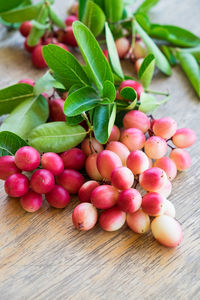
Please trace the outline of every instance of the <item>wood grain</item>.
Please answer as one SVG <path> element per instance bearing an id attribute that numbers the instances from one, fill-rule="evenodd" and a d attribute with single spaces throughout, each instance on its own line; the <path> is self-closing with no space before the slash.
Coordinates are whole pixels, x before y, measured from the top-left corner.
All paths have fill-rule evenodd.
<path id="1" fill-rule="evenodd" d="M 75 230 L 71 221 L 71 213 L 77 202 L 75 197 L 65 210 L 50 209 L 46 203 L 38 213 L 32 214 L 24 212 L 16 199 L 7 198 L 3 190 L 3 182 L 0 183 L 0 300 L 67 299 L 90 299 L 94 300 L 110 299 L 167 299 L 200 299 L 200 278 L 199 273 L 200 263 L 199 224 L 200 216 L 199 203 L 200 181 L 200 164 L 199 141 L 189 151 L 192 157 L 193 165 L 189 171 L 178 174 L 173 183 L 173 192 L 169 199 L 175 204 L 177 211 L 177 218 L 182 224 L 184 235 L 183 243 L 176 249 L 168 249 L 161 246 L 153 239 L 151 234 L 141 236 L 133 233 L 125 226 L 117 232 L 109 233 L 104 232 L 97 226 L 92 230 L 85 233 Z M 159 73 L 153 81 L 151 88 L 171 92 L 171 100 L 156 112 L 155 117 L 169 115 L 177 120 L 180 127 L 189 127 L 196 130 L 198 137 L 200 136 L 200 104 L 186 78 L 182 74 L 180 67 L 175 67 L 171 77 L 167 78 Z M 30 58 L 22 49 L 22 39 L 18 33 L 6 33 L 1 27 L 0 70 L 0 84 L 1 88 L 22 78 L 30 77 L 34 79 L 38 78 L 42 72 L 32 68 Z M 160 1 L 159 5 L 152 10 L 151 16 L 156 22 L 169 23 L 183 26 L 200 35 L 199 21 L 200 17 L 199 0 L 169 1 Z M 69 1 L 56 0 L 57 11 L 63 12 Z M 129 63 L 122 63 L 127 74 L 132 74 L 133 66 Z"/>

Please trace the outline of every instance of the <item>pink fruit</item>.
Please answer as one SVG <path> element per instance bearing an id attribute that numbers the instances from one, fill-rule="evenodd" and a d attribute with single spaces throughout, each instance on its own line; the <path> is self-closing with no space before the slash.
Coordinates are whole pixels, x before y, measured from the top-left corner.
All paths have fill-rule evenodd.
<path id="1" fill-rule="evenodd" d="M 131 151 L 138 150 L 142 149 L 145 143 L 145 136 L 141 130 L 134 128 L 130 128 L 122 131 L 120 138 L 120 140 L 123 144 L 127 146 L 127 148 Z"/>
<path id="2" fill-rule="evenodd" d="M 151 226 L 152 233 L 154 237 L 158 242 L 167 247 L 171 248 L 176 247 L 181 243 L 182 239 L 182 230 L 180 225 L 175 219 L 171 217 L 166 215 L 162 215 L 157 217 L 152 221 Z"/>
<path id="3" fill-rule="evenodd" d="M 134 182 L 134 176 L 130 169 L 126 168 L 128 167 L 118 167 L 113 170 L 111 174 L 111 182 L 113 186 L 120 190 L 128 189 L 129 187 L 130 189 Z"/>
<path id="4" fill-rule="evenodd" d="M 68 26 L 65 32 L 63 39 L 66 44 L 73 47 L 77 47 L 77 42 L 74 35 L 73 31 L 72 26 Z"/>
<path id="5" fill-rule="evenodd" d="M 154 192 L 150 192 L 145 195 L 144 196 L 142 199 L 142 210 L 147 214 L 150 216 L 157 216 L 163 214 L 163 207 L 165 199 L 165 197 L 158 193 Z"/>
<path id="6" fill-rule="evenodd" d="M 82 150 L 78 148 L 73 148 L 69 150 L 64 152 L 60 155 L 62 160 L 63 160 L 64 166 L 66 169 L 70 169 L 79 170 L 83 168 L 85 163 L 86 157 L 86 156 Z"/>
<path id="7" fill-rule="evenodd" d="M 66 117 L 63 111 L 64 101 L 61 99 L 53 99 L 49 101 L 50 116 L 51 120 L 55 122 L 58 121 L 66 121 Z"/>
<path id="8" fill-rule="evenodd" d="M 7 155 L 5 156 L 0 157 L 0 179 L 5 180 L 12 174 L 21 173 L 21 171 L 16 165 L 14 161 L 14 157 L 12 156 Z"/>
<path id="9" fill-rule="evenodd" d="M 83 184 L 84 183 L 84 179 L 82 175 L 78 172 L 74 170 L 70 169 L 65 169 L 63 173 L 57 177 L 57 183 L 63 187 L 71 194 L 77 194 L 80 188 Z"/>
<path id="10" fill-rule="evenodd" d="M 28 84 L 32 86 L 36 85 L 35 84 L 35 80 L 34 82 L 32 79 L 23 79 L 18 82 L 19 83 L 23 83 Z"/>
<path id="11" fill-rule="evenodd" d="M 137 59 L 134 65 L 135 69 L 135 72 L 138 73 L 141 66 L 144 60 L 144 58 L 140 58 L 138 59 Z"/>
<path id="12" fill-rule="evenodd" d="M 85 168 L 87 173 L 90 178 L 95 180 L 99 181 L 103 179 L 97 168 L 97 159 L 98 153 L 94 153 L 94 154 L 89 155 L 86 160 L 85 164 Z"/>
<path id="13" fill-rule="evenodd" d="M 140 59 L 145 57 L 148 53 L 148 50 L 146 46 L 142 40 L 140 39 L 141 40 L 136 40 L 135 45 L 134 43 L 133 54 L 136 59 Z"/>
<path id="14" fill-rule="evenodd" d="M 25 37 L 27 37 L 29 35 L 32 28 L 32 24 L 28 21 L 26 21 L 22 23 L 19 28 L 20 33 Z"/>
<path id="15" fill-rule="evenodd" d="M 115 231 L 119 229 L 125 224 L 126 218 L 126 213 L 122 211 L 119 208 L 115 207 L 111 207 L 113 208 L 108 209 L 101 213 L 99 220 L 99 224 L 102 229 L 106 231 Z"/>
<path id="16" fill-rule="evenodd" d="M 140 209 L 140 210 L 137 211 L 133 213 L 128 213 L 127 216 L 127 221 L 126 219 L 129 228 L 135 232 L 141 234 L 143 234 L 149 231 L 150 229 L 150 220 L 149 216 Z"/>
<path id="17" fill-rule="evenodd" d="M 98 154 L 97 161 L 97 167 L 99 172 L 104 179 L 110 181 L 112 171 L 116 168 L 122 166 L 122 164 L 121 160 L 119 156 L 113 152 L 109 150 L 103 150 L 102 152 Z"/>
<path id="18" fill-rule="evenodd" d="M 166 199 L 164 202 L 164 207 L 163 214 L 166 215 L 170 216 L 174 218 L 175 218 L 176 213 L 175 208 L 172 202 Z"/>
<path id="19" fill-rule="evenodd" d="M 142 198 L 140 193 L 135 189 L 131 188 L 124 190 L 119 194 L 118 203 L 117 201 L 117 206 L 122 210 L 126 212 L 132 213 L 136 211 L 140 208 L 142 202 Z"/>
<path id="20" fill-rule="evenodd" d="M 53 188 L 55 184 L 54 176 L 53 175 L 49 170 L 43 169 L 41 169 L 34 172 L 31 178 L 30 185 L 31 183 L 31 188 L 32 188 L 34 192 L 41 194 L 45 194 L 51 191 Z"/>
<path id="21" fill-rule="evenodd" d="M 169 194 L 170 196 L 172 189 L 172 185 L 171 183 L 167 178 L 164 184 L 161 188 L 157 190 L 157 193 L 159 193 L 165 197 L 165 198 L 169 197 Z"/>
<path id="22" fill-rule="evenodd" d="M 54 185 L 53 189 L 45 195 L 46 199 L 51 206 L 57 208 L 63 208 L 67 206 L 69 204 L 70 200 L 70 196 L 68 192 L 61 186 L 57 185 Z"/>
<path id="23" fill-rule="evenodd" d="M 90 200 L 91 194 L 94 189 L 99 186 L 99 183 L 96 181 L 90 180 L 92 181 L 88 181 L 83 184 L 79 190 L 78 195 L 80 202 L 90 202 Z"/>
<path id="24" fill-rule="evenodd" d="M 163 138 L 156 136 L 152 136 L 147 139 L 144 146 L 145 154 L 146 152 L 147 156 L 153 159 L 158 159 L 162 157 L 167 153 L 168 147 L 167 143 L 166 142 Z"/>
<path id="25" fill-rule="evenodd" d="M 112 141 L 106 146 L 106 150 L 109 150 L 113 152 L 119 156 L 121 160 L 123 166 L 127 166 L 126 165 L 127 158 L 130 153 L 130 152 L 126 146 L 120 142 L 116 141 Z"/>
<path id="26" fill-rule="evenodd" d="M 122 37 L 118 39 L 115 42 L 115 43 L 120 60 L 121 59 L 125 57 L 128 53 L 130 48 L 130 43 L 128 39 L 124 37 Z"/>
<path id="27" fill-rule="evenodd" d="M 131 170 L 134 175 L 140 174 L 142 173 L 149 168 L 149 160 L 145 153 L 143 151 L 139 150 L 135 150 L 130 153 L 127 159 L 127 167 Z"/>
<path id="28" fill-rule="evenodd" d="M 19 173 L 17 173 L 9 176 L 6 180 L 4 185 L 5 191 L 9 196 L 14 197 L 19 197 L 23 196 L 28 192 L 29 188 L 29 182 L 28 178 L 24 175 Z"/>
<path id="29" fill-rule="evenodd" d="M 43 46 L 41 45 L 37 45 L 39 46 L 36 46 L 32 53 L 32 62 L 34 66 L 40 69 L 40 68 L 44 68 L 48 66 L 47 65 L 44 59 L 42 51 Z"/>
<path id="30" fill-rule="evenodd" d="M 43 154 L 41 160 L 41 164 L 43 168 L 48 170 L 51 171 L 54 176 L 57 176 L 61 174 L 64 170 L 64 164 L 62 159 L 58 154 L 50 152 L 48 152 Z"/>
<path id="31" fill-rule="evenodd" d="M 139 182 L 141 186 L 143 189 L 148 191 L 155 192 L 161 188 L 163 186 L 167 179 L 167 177 L 166 173 L 162 169 L 155 167 L 154 167 L 144 171 L 140 176 L 139 178 Z"/>
<path id="32" fill-rule="evenodd" d="M 181 128 L 183 129 L 178 129 L 175 133 L 172 138 L 172 140 L 175 146 L 179 148 L 186 148 L 192 146 L 196 141 L 196 135 L 194 131 L 188 128 Z"/>
<path id="33" fill-rule="evenodd" d="M 123 88 L 128 87 L 130 87 L 134 89 L 135 90 L 137 95 L 137 99 L 139 99 L 141 94 L 144 90 L 141 84 L 140 85 L 137 81 L 131 80 L 130 79 L 128 80 L 123 81 L 120 85 L 119 90 L 120 92 Z"/>
<path id="34" fill-rule="evenodd" d="M 135 128 L 140 129 L 143 133 L 147 132 L 150 127 L 150 122 L 147 116 L 142 112 L 135 110 L 131 110 L 133 111 L 130 111 L 124 116 L 123 123 L 124 128 L 128 129 L 129 128 Z"/>
<path id="35" fill-rule="evenodd" d="M 177 148 L 177 149 L 172 150 L 170 154 L 170 158 L 173 160 L 176 165 L 176 166 L 179 171 L 183 171 L 187 169 L 191 166 L 191 159 L 189 154 L 186 150 Z"/>
<path id="36" fill-rule="evenodd" d="M 15 163 L 18 168 L 24 171 L 32 171 L 36 169 L 39 166 L 40 162 L 40 155 L 38 151 L 32 147 L 28 146 L 25 146 L 21 148 L 17 150 L 17 151 L 15 154 Z"/>
<path id="37" fill-rule="evenodd" d="M 166 173 L 169 180 L 171 181 L 176 177 L 177 173 L 177 169 L 176 165 L 173 160 L 168 157 L 163 157 L 159 159 L 154 163 L 154 167 L 157 167 L 163 169 Z"/>
<path id="38" fill-rule="evenodd" d="M 106 209 L 110 208 L 116 204 L 118 199 L 119 194 L 118 190 L 114 187 L 109 185 L 102 185 L 97 187 L 92 191 L 90 201 L 91 199 L 91 203 L 97 208 L 102 209 Z"/>
<path id="39" fill-rule="evenodd" d="M 156 136 L 159 136 L 163 138 L 164 139 L 170 139 L 175 133 L 177 129 L 177 124 L 175 120 L 169 117 L 164 117 L 166 118 L 161 118 L 154 121 L 153 127 L 153 131 Z"/>
<path id="40" fill-rule="evenodd" d="M 89 230 L 94 227 L 97 222 L 98 215 L 97 210 L 91 203 L 82 203 L 75 207 L 75 208 L 72 215 L 72 220 L 74 225 L 77 229 L 85 231 Z"/>
<path id="41" fill-rule="evenodd" d="M 31 190 L 23 196 L 20 200 L 20 205 L 21 203 L 22 208 L 28 212 L 34 212 L 40 209 L 42 205 L 42 195 L 39 194 L 34 192 L 34 191 Z"/>
<path id="42" fill-rule="evenodd" d="M 94 153 L 98 153 L 104 150 L 104 149 L 103 145 L 98 142 L 95 138 L 87 138 L 82 142 L 81 147 L 82 151 L 84 152 L 86 156 L 87 156 Z"/>
<path id="43" fill-rule="evenodd" d="M 70 15 L 65 19 L 65 23 L 67 26 L 71 26 L 73 23 L 73 22 L 78 20 L 77 16 L 73 15 Z"/>
<path id="44" fill-rule="evenodd" d="M 112 129 L 111 133 L 109 137 L 108 142 L 114 141 L 118 141 L 120 138 L 120 130 L 119 129 L 115 124 Z"/>

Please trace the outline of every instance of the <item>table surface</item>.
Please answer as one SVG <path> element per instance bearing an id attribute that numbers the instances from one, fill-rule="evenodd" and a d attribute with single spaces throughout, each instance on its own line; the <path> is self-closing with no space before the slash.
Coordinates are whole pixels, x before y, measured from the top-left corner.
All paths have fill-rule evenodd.
<path id="1" fill-rule="evenodd" d="M 71 223 L 71 212 L 78 202 L 74 197 L 67 209 L 59 210 L 48 207 L 46 203 L 40 211 L 34 214 L 26 213 L 20 206 L 18 200 L 5 197 L 2 181 L 0 185 L 0 288 L 2 300 L 11 299 L 90 299 L 199 299 L 200 289 L 200 278 L 199 274 L 200 262 L 199 225 L 200 213 L 199 209 L 200 169 L 199 142 L 188 150 L 192 157 L 193 164 L 190 170 L 178 174 L 173 183 L 173 191 L 169 199 L 175 204 L 177 212 L 177 218 L 182 225 L 184 236 L 182 244 L 176 249 L 168 249 L 158 244 L 153 238 L 151 234 L 143 235 L 135 234 L 125 226 L 117 232 L 104 232 L 97 226 L 89 232 L 78 232 Z M 193 90 L 179 67 L 175 67 L 172 76 L 167 78 L 159 73 L 155 76 L 151 88 L 165 91 L 169 90 L 171 94 L 171 100 L 156 111 L 155 117 L 169 115 L 177 120 L 180 127 L 189 127 L 195 130 L 200 137 L 200 104 Z M 28 54 L 22 50 L 22 39 L 18 33 L 7 33 L 1 27 L 0 70 L 0 88 L 16 82 L 22 78 L 38 78 L 43 72 L 33 68 Z M 155 21 L 183 26 L 200 35 L 200 28 L 199 24 L 200 12 L 198 0 L 166 1 L 162 0 L 151 12 L 151 18 Z M 56 9 L 63 15 L 63 5 L 67 6 L 71 1 L 56 0 Z M 133 66 L 129 63 L 122 63 L 128 75 L 133 73 Z"/>

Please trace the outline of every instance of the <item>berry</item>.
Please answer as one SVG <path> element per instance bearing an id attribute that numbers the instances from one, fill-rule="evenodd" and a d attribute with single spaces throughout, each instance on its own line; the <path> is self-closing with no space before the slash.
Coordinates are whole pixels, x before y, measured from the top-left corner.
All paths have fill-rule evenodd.
<path id="1" fill-rule="evenodd" d="M 125 57 L 128 53 L 130 48 L 130 43 L 128 39 L 124 37 L 122 37 L 118 39 L 115 42 L 115 43 L 120 60 L 121 59 Z"/>
<path id="2" fill-rule="evenodd" d="M 120 140 L 123 144 L 127 146 L 127 148 L 131 151 L 138 150 L 142 149 L 145 143 L 145 136 L 142 131 L 136 128 L 130 128 L 122 131 L 120 138 Z"/>
<path id="3" fill-rule="evenodd" d="M 91 203 L 82 203 L 75 207 L 75 208 L 72 215 L 72 220 L 75 227 L 80 230 L 85 231 L 89 230 L 94 227 L 97 222 L 98 215 L 97 210 Z"/>
<path id="4" fill-rule="evenodd" d="M 101 213 L 99 220 L 99 224 L 102 229 L 106 231 L 115 231 L 119 229 L 125 224 L 126 218 L 126 213 L 122 211 L 118 208 L 117 207 L 113 207 L 113 208 L 108 209 Z"/>
<path id="5" fill-rule="evenodd" d="M 143 234 L 149 231 L 150 229 L 150 220 L 149 216 L 140 209 L 140 210 L 137 211 L 133 213 L 128 213 L 127 216 L 127 224 L 130 229 L 137 233 L 142 234 Z"/>
<path id="6" fill-rule="evenodd" d="M 130 153 L 127 159 L 127 167 L 131 170 L 134 175 L 140 174 L 142 173 L 149 168 L 149 159 L 145 153 L 143 151 L 139 150 L 135 150 Z"/>
<path id="7" fill-rule="evenodd" d="M 73 22 L 78 20 L 77 16 L 73 15 L 70 15 L 65 19 L 65 23 L 67 26 L 71 26 L 73 23 Z"/>
<path id="8" fill-rule="evenodd" d="M 163 207 L 165 199 L 165 197 L 158 193 L 154 192 L 151 192 L 147 194 L 142 198 L 142 210 L 147 214 L 150 216 L 157 216 L 163 214 Z"/>
<path id="9" fill-rule="evenodd" d="M 42 205 L 42 195 L 39 194 L 34 192 L 34 191 L 31 190 L 23 196 L 20 200 L 20 205 L 21 203 L 22 208 L 28 212 L 34 212 L 40 209 Z"/>
<path id="10" fill-rule="evenodd" d="M 43 46 L 41 45 L 37 45 L 39 46 L 36 46 L 32 53 L 32 62 L 34 66 L 40 69 L 40 68 L 44 68 L 48 66 L 47 65 L 44 59 L 42 51 Z"/>
<path id="11" fill-rule="evenodd" d="M 91 194 L 94 189 L 99 186 L 99 183 L 96 181 L 90 180 L 92 181 L 88 181 L 83 184 L 79 190 L 78 195 L 80 202 L 90 202 Z"/>
<path id="12" fill-rule="evenodd" d="M 166 215 L 156 217 L 152 222 L 151 225 L 151 229 L 154 237 L 158 242 L 167 247 L 171 248 L 176 247 L 181 243 L 182 239 L 182 230 L 180 225 L 175 219 L 171 217 Z"/>
<path id="13" fill-rule="evenodd" d="M 128 129 L 129 128 L 135 128 L 140 129 L 143 133 L 147 132 L 150 127 L 150 122 L 147 116 L 142 112 L 135 110 L 131 110 L 133 111 L 130 111 L 124 116 L 123 123 L 124 128 Z"/>
<path id="14" fill-rule="evenodd" d="M 32 86 L 36 85 L 35 84 L 35 80 L 34 82 L 32 79 L 23 79 L 18 82 L 19 83 L 23 83 L 28 84 Z"/>
<path id="15" fill-rule="evenodd" d="M 104 150 L 103 145 L 98 142 L 95 138 L 87 138 L 82 142 L 81 147 L 82 151 L 84 152 L 86 156 L 87 156 L 94 153 L 98 153 Z"/>
<path id="16" fill-rule="evenodd" d="M 83 168 L 85 163 L 86 157 L 86 156 L 82 150 L 78 148 L 73 148 L 69 150 L 64 152 L 60 155 L 63 161 L 64 165 L 64 166 L 66 169 L 70 169 L 79 170 Z"/>
<path id="17" fill-rule="evenodd" d="M 73 31 L 72 26 L 68 26 L 63 37 L 63 41 L 68 45 L 73 47 L 77 47 L 77 42 L 74 35 Z"/>
<path id="18" fill-rule="evenodd" d="M 149 169 L 144 171 L 140 176 L 139 178 L 139 182 L 141 186 L 143 189 L 148 191 L 155 192 L 161 188 L 163 186 L 167 179 L 166 173 L 162 169 L 155 167 Z"/>
<path id="19" fill-rule="evenodd" d="M 183 129 L 178 129 L 174 135 L 173 134 L 172 140 L 175 146 L 179 148 L 186 148 L 191 146 L 195 143 L 196 139 L 196 135 L 194 131 L 188 128 L 181 128 Z"/>
<path id="20" fill-rule="evenodd" d="M 148 54 L 148 50 L 146 46 L 142 40 L 141 38 L 140 40 L 136 40 L 135 45 L 134 43 L 133 54 L 135 58 L 135 59 L 139 59 L 143 58 Z"/>
<path id="21" fill-rule="evenodd" d="M 119 156 L 121 160 L 123 166 L 126 166 L 127 157 L 129 156 L 130 152 L 126 146 L 120 142 L 116 141 L 112 141 L 106 146 L 106 150 L 109 150 L 113 152 Z"/>
<path id="22" fill-rule="evenodd" d="M 97 161 L 97 166 L 98 170 L 103 178 L 106 180 L 110 181 L 112 171 L 116 168 L 122 166 L 122 164 L 121 160 L 119 156 L 113 152 L 109 150 L 103 150 L 102 152 L 98 154 Z"/>
<path id="23" fill-rule="evenodd" d="M 9 196 L 14 197 L 19 197 L 23 196 L 28 192 L 29 188 L 29 182 L 28 178 L 24 175 L 19 173 L 17 173 L 9 176 L 6 180 L 4 185 L 5 191 Z"/>
<path id="24" fill-rule="evenodd" d="M 64 170 L 64 165 L 63 161 L 59 155 L 55 153 L 50 152 L 46 152 L 48 153 L 43 154 L 41 160 L 41 164 L 43 168 L 48 170 L 51 171 L 54 176 L 57 176 L 61 174 Z"/>
<path id="25" fill-rule="evenodd" d="M 87 173 L 90 178 L 98 181 L 103 179 L 97 168 L 97 159 L 98 153 L 94 153 L 94 154 L 89 155 L 86 160 L 85 164 L 85 168 Z"/>
<path id="26" fill-rule="evenodd" d="M 71 194 L 77 194 L 80 188 L 83 184 L 84 183 L 84 179 L 82 175 L 78 172 L 74 170 L 70 169 L 66 169 L 62 174 L 57 177 L 57 183 L 63 187 Z"/>
<path id="27" fill-rule="evenodd" d="M 134 176 L 130 169 L 129 169 L 126 167 L 118 167 L 114 169 L 111 174 L 111 182 L 113 186 L 120 190 L 122 190 L 126 189 L 131 188 L 134 182 Z"/>
<path id="28" fill-rule="evenodd" d="M 28 38 L 26 38 L 24 42 L 24 47 L 26 51 L 32 53 L 35 48 L 39 45 L 41 45 L 41 41 L 39 41 L 37 45 L 33 46 L 29 46 L 27 42 Z"/>
<path id="29" fill-rule="evenodd" d="M 166 199 L 164 202 L 164 207 L 163 214 L 166 215 L 170 216 L 174 218 L 175 218 L 176 213 L 175 208 L 172 202 Z"/>
<path id="30" fill-rule="evenodd" d="M 171 183 L 167 178 L 164 184 L 161 188 L 157 190 L 157 193 L 159 193 L 165 197 L 165 198 L 169 197 L 169 194 L 170 196 L 172 189 L 172 185 Z"/>
<path id="31" fill-rule="evenodd" d="M 187 169 L 191 166 L 191 159 L 189 154 L 186 150 L 177 148 L 177 149 L 172 150 L 170 154 L 170 158 L 173 160 L 176 165 L 176 166 L 179 171 L 183 171 Z"/>
<path id="32" fill-rule="evenodd" d="M 55 184 L 54 176 L 53 175 L 49 170 L 43 169 L 41 169 L 34 172 L 31 178 L 30 185 L 31 183 L 31 188 L 32 188 L 34 192 L 41 194 L 45 194 L 51 191 L 53 188 Z"/>
<path id="33" fill-rule="evenodd" d="M 114 141 L 118 141 L 120 138 L 120 130 L 119 129 L 115 124 L 112 129 L 111 133 L 108 139 L 108 142 Z"/>
<path id="34" fill-rule="evenodd" d="M 165 140 L 162 138 L 158 136 L 153 136 L 149 138 L 148 138 L 145 143 L 144 148 L 145 152 L 147 155 L 149 157 L 153 159 L 158 159 L 162 157 L 167 153 L 168 147 L 168 146 Z"/>
<path id="35" fill-rule="evenodd" d="M 15 154 L 15 163 L 18 168 L 24 171 L 32 171 L 36 169 L 39 166 L 40 162 L 40 155 L 38 151 L 32 147 L 28 146 L 25 146 L 21 148 L 17 150 L 17 151 Z"/>
<path id="36" fill-rule="evenodd" d="M 12 156 L 7 155 L 5 156 L 0 157 L 0 179 L 5 180 L 11 175 L 13 174 L 20 173 L 21 171 L 16 165 L 14 161 L 14 157 Z"/>
<path id="37" fill-rule="evenodd" d="M 67 206 L 69 204 L 70 200 L 70 196 L 68 192 L 61 186 L 57 185 L 54 185 L 53 189 L 49 192 L 45 194 L 46 199 L 51 206 L 57 208 L 63 208 Z"/>
<path id="38" fill-rule="evenodd" d="M 140 193 L 135 189 L 131 188 L 124 190 L 119 194 L 118 203 L 117 201 L 117 206 L 122 210 L 126 212 L 132 213 L 136 211 L 140 208 L 142 202 L 142 198 Z"/>
<path id="39" fill-rule="evenodd" d="M 167 176 L 170 181 L 171 181 L 176 177 L 177 173 L 177 169 L 176 165 L 173 160 L 168 157 L 163 157 L 155 161 L 154 166 L 155 167 L 157 167 L 163 169 L 166 173 Z"/>
<path id="40" fill-rule="evenodd" d="M 119 93 L 123 88 L 128 87 L 130 87 L 134 89 L 137 95 L 137 99 L 139 99 L 141 94 L 144 90 L 141 84 L 140 84 L 136 81 L 132 80 L 128 79 L 130 80 L 126 80 L 121 83 L 119 89 Z"/>
<path id="41" fill-rule="evenodd" d="M 26 21 L 22 23 L 19 28 L 20 33 L 25 37 L 27 37 L 29 35 L 32 28 L 32 24 L 28 21 Z"/>
<path id="42" fill-rule="evenodd" d="M 57 43 L 55 44 L 68 52 L 70 52 L 66 45 L 62 43 Z"/>
<path id="43" fill-rule="evenodd" d="M 164 139 L 170 139 L 175 133 L 177 129 L 177 124 L 175 120 L 169 117 L 163 117 L 165 118 L 161 118 L 154 121 L 153 127 L 153 131 L 156 136 L 159 136 L 163 138 Z"/>
<path id="44" fill-rule="evenodd" d="M 115 187 L 108 185 L 102 185 L 97 187 L 92 191 L 90 201 L 91 199 L 91 203 L 97 208 L 102 209 L 106 209 L 110 208 L 116 204 L 118 199 L 119 192 L 118 191 Z"/>
<path id="45" fill-rule="evenodd" d="M 58 121 L 66 121 L 66 117 L 63 111 L 64 101 L 61 99 L 53 99 L 49 101 L 49 105 L 50 115 L 51 120 L 55 122 Z"/>

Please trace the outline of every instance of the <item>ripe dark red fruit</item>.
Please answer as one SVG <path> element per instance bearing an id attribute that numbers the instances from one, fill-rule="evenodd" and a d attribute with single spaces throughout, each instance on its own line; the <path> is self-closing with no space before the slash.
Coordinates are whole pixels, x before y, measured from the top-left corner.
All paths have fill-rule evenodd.
<path id="1" fill-rule="evenodd" d="M 72 46 L 72 47 L 76 47 L 77 46 L 77 42 L 74 35 L 73 31 L 72 26 L 71 26 L 67 27 L 67 28 L 64 35 L 63 40 L 66 44 Z"/>
<path id="2" fill-rule="evenodd" d="M 26 21 L 22 23 L 19 28 L 20 33 L 25 37 L 27 37 L 29 34 L 32 28 L 32 24 L 28 21 Z"/>
<path id="3" fill-rule="evenodd" d="M 0 157 L 0 179 L 5 180 L 11 175 L 13 174 L 20 173 L 21 171 L 16 165 L 14 161 L 14 157 L 12 156 L 6 155 L 8 156 L 4 156 Z"/>
<path id="4" fill-rule="evenodd" d="M 97 209 L 90 203 L 82 203 L 75 207 L 75 208 L 72 215 L 72 220 L 75 227 L 80 230 L 85 231 L 89 230 L 94 227 L 97 221 L 98 216 Z"/>
<path id="5" fill-rule="evenodd" d="M 48 170 L 52 172 L 54 176 L 57 176 L 61 174 L 64 170 L 64 164 L 61 158 L 58 154 L 50 152 L 48 152 L 43 154 L 41 160 L 41 164 L 43 168 Z"/>
<path id="6" fill-rule="evenodd" d="M 84 179 L 82 175 L 78 172 L 74 170 L 70 169 L 66 169 L 62 174 L 57 177 L 57 183 L 63 187 L 71 194 L 77 194 L 80 188 L 83 184 L 84 183 Z"/>
<path id="7" fill-rule="evenodd" d="M 51 120 L 55 122 L 58 121 L 66 121 L 66 117 L 63 111 L 64 101 L 65 100 L 59 99 L 53 99 L 49 101 L 50 116 Z"/>
<path id="8" fill-rule="evenodd" d="M 119 229 L 125 224 L 126 218 L 126 213 L 122 211 L 117 207 L 113 207 L 109 209 L 108 209 L 101 213 L 99 220 L 99 224 L 102 229 L 106 231 L 115 231 Z"/>
<path id="9" fill-rule="evenodd" d="M 57 185 L 55 185 L 51 191 L 45 195 L 46 199 L 51 206 L 57 208 L 63 208 L 67 206 L 70 201 L 70 196 L 68 192 L 61 186 Z"/>
<path id="10" fill-rule="evenodd" d="M 25 50 L 31 53 L 32 53 L 35 48 L 39 45 L 41 45 L 41 41 L 40 40 L 36 46 L 29 46 L 27 42 L 27 37 L 24 42 L 24 46 Z"/>
<path id="11" fill-rule="evenodd" d="M 36 46 L 32 53 L 32 62 L 34 66 L 40 69 L 43 68 L 47 67 L 47 65 L 44 59 L 42 51 L 43 46 L 41 45 L 37 45 L 39 46 Z"/>
<path id="12" fill-rule="evenodd" d="M 26 210 L 28 212 L 34 212 L 38 210 L 39 210 L 42 205 L 42 195 L 39 194 L 34 192 L 34 191 L 31 190 L 23 196 L 20 200 L 20 203 L 24 210 Z"/>
<path id="13" fill-rule="evenodd" d="M 70 15 L 65 19 L 65 23 L 67 26 L 71 26 L 73 23 L 73 22 L 78 20 L 77 16 L 73 15 Z"/>
<path id="14" fill-rule="evenodd" d="M 25 146 L 21 148 L 17 150 L 17 151 L 15 154 L 15 163 L 18 168 L 24 171 L 32 171 L 36 169 L 39 166 L 40 162 L 40 155 L 38 151 L 32 147 L 28 146 Z"/>
<path id="15" fill-rule="evenodd" d="M 67 151 L 63 152 L 60 156 L 63 161 L 65 169 L 70 169 L 79 170 L 83 168 L 85 163 L 86 157 L 86 156 L 82 150 L 78 148 L 72 148 Z"/>
<path id="16" fill-rule="evenodd" d="M 80 202 L 90 202 L 90 200 L 91 194 L 94 189 L 99 186 L 99 183 L 97 181 L 91 180 L 92 181 L 88 181 L 83 184 L 79 190 L 78 195 Z"/>
<path id="17" fill-rule="evenodd" d="M 31 183 L 31 188 L 37 193 L 41 194 L 45 194 L 51 191 L 53 188 L 55 184 L 55 180 L 53 174 L 49 171 L 45 169 L 41 169 L 34 172 L 31 178 L 30 185 Z"/>
<path id="18" fill-rule="evenodd" d="M 29 188 L 29 182 L 28 178 L 24 175 L 19 173 L 15 174 L 13 174 L 9 176 L 6 180 L 4 185 L 5 191 L 9 196 L 14 197 L 19 197 L 23 196 L 28 192 Z"/>

